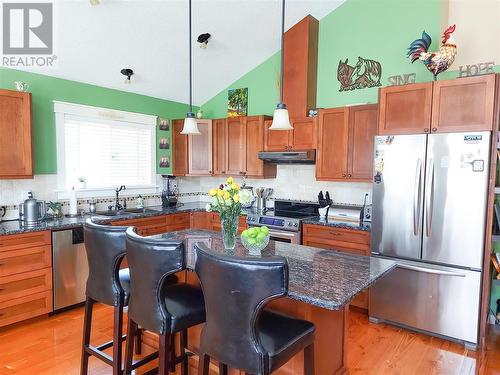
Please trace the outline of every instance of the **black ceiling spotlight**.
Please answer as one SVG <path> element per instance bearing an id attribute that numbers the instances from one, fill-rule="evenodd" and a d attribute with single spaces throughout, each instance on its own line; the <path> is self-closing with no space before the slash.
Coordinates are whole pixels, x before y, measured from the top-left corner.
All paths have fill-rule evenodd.
<path id="1" fill-rule="evenodd" d="M 120 72 L 127 77 L 124 82 L 126 84 L 130 84 L 131 82 L 131 77 L 134 73 L 132 69 L 128 68 L 125 68 L 120 71 Z"/>
<path id="2" fill-rule="evenodd" d="M 200 34 L 197 39 L 197 42 L 200 43 L 200 48 L 207 48 L 207 45 L 209 40 L 211 36 L 211 34 L 209 33 L 202 33 L 204 34 Z"/>

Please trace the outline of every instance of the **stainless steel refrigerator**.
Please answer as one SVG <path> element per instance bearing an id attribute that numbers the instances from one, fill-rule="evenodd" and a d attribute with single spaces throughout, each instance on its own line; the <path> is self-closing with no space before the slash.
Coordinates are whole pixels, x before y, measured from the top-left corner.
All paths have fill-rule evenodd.
<path id="1" fill-rule="evenodd" d="M 399 267 L 370 288 L 369 316 L 372 321 L 385 321 L 460 341 L 469 346 L 477 345 L 480 301 L 481 279 L 485 234 L 491 132 L 379 136 L 375 140 L 371 251 L 373 256 L 387 257 L 397 261 Z"/>

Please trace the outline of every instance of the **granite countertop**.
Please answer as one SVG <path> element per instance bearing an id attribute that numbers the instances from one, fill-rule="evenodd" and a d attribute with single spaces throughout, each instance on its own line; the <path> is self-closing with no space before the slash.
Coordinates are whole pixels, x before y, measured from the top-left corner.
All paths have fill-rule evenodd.
<path id="1" fill-rule="evenodd" d="M 186 261 L 188 269 L 194 269 L 195 258 L 193 248 L 195 242 L 203 241 L 214 251 L 244 257 L 259 257 L 282 256 L 287 259 L 289 266 L 289 297 L 312 305 L 331 310 L 338 310 L 350 302 L 355 296 L 391 270 L 396 267 L 396 263 L 389 260 L 365 256 L 349 254 L 333 250 L 326 250 L 305 246 L 273 241 L 258 255 L 250 255 L 239 241 L 234 250 L 224 250 L 220 233 L 203 230 L 185 230 L 152 236 L 154 238 L 185 241 L 186 247 Z"/>
<path id="2" fill-rule="evenodd" d="M 5 235 L 48 230 L 57 230 L 68 229 L 82 226 L 86 219 L 91 218 L 98 223 L 108 223 L 123 220 L 144 218 L 164 215 L 185 212 L 205 211 L 206 203 L 198 202 L 192 202 L 179 205 L 175 207 L 165 208 L 161 206 L 147 207 L 142 213 L 122 213 L 116 216 L 105 216 L 85 214 L 85 215 L 72 218 L 66 217 L 59 219 L 52 219 L 46 220 L 38 224 L 31 226 L 22 225 L 18 220 L 0 222 L 0 235 Z"/>
<path id="3" fill-rule="evenodd" d="M 318 225 L 348 229 L 366 231 L 371 231 L 371 223 L 367 222 L 353 222 L 333 220 L 327 218 L 322 220 L 319 216 L 311 218 L 301 221 L 305 224 L 311 224 Z"/>

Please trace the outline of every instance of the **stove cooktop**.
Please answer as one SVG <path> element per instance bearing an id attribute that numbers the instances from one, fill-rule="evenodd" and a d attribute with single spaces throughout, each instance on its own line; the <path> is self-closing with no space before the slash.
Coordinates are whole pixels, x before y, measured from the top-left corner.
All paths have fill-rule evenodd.
<path id="1" fill-rule="evenodd" d="M 249 225 L 260 226 L 265 225 L 273 228 L 282 229 L 290 231 L 300 231 L 301 220 L 312 217 L 317 216 L 319 205 L 312 203 L 297 202 L 291 201 L 283 201 L 275 200 L 275 208 L 262 213 L 254 212 L 247 214 L 247 222 Z"/>

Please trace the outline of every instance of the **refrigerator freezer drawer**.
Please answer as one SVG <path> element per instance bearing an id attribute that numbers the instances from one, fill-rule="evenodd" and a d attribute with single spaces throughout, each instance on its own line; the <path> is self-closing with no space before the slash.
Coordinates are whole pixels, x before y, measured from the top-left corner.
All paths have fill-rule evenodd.
<path id="1" fill-rule="evenodd" d="M 369 316 L 389 321 L 466 342 L 477 344 L 481 273 L 477 271 L 469 271 L 447 267 L 434 266 L 416 262 L 398 261 L 398 267 L 376 283 L 370 288 Z"/>

